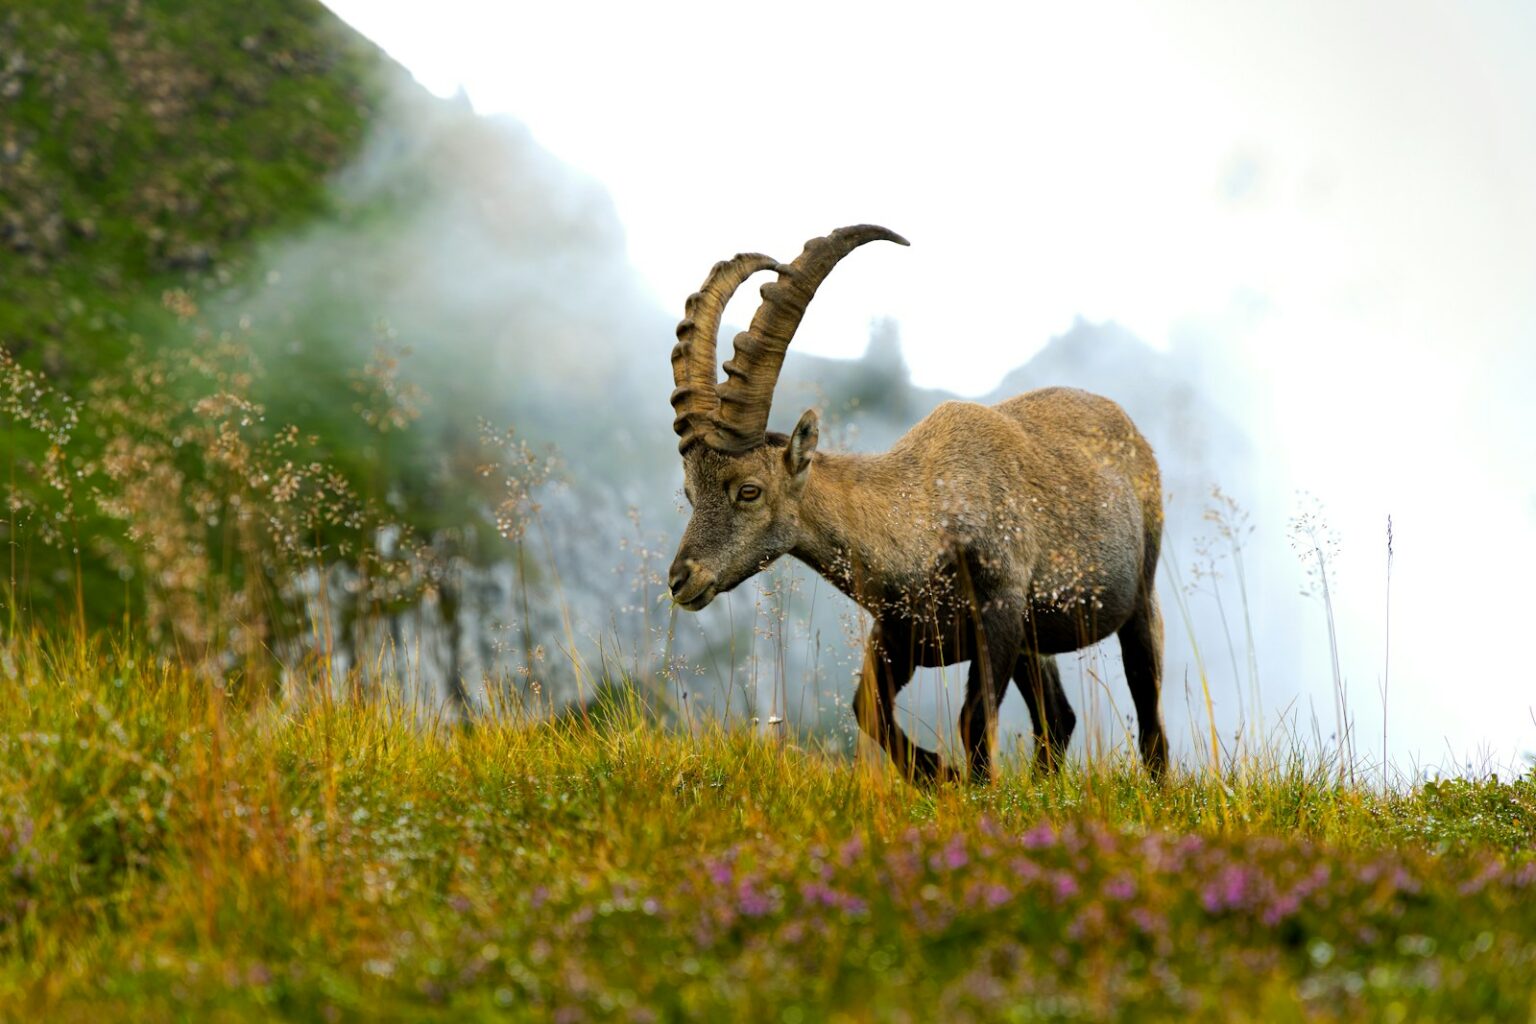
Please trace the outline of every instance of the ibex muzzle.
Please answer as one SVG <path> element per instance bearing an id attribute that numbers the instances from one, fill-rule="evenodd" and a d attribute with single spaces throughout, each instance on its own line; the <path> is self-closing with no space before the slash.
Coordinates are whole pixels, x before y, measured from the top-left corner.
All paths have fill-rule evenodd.
<path id="1" fill-rule="evenodd" d="M 1033 391 L 990 407 L 968 402 L 945 402 L 881 455 L 818 453 L 818 416 L 807 410 L 789 436 L 766 431 L 772 395 L 788 345 L 817 287 L 841 258 L 865 241 L 907 242 L 884 228 L 862 224 L 811 240 L 793 264 L 750 253 L 716 264 L 698 292 L 689 297 L 672 357 L 676 388 L 672 397 L 692 514 L 668 577 L 674 600 L 687 610 L 700 610 L 786 553 L 801 559 L 870 612 L 874 620 L 855 708 L 856 717 L 908 777 L 921 783 L 958 774 L 907 738 L 895 721 L 895 697 L 917 667 L 971 661 L 960 727 L 971 779 L 990 779 L 990 749 L 996 714 L 1009 678 L 1019 687 L 1034 724 L 1037 764 L 1049 770 L 1060 762 L 1075 724 L 1052 657 L 1118 634 L 1136 713 L 1142 759 L 1160 775 L 1168 757 L 1159 708 L 1162 626 L 1153 584 L 1162 529 L 1160 480 L 1152 450 L 1117 404 L 1089 393 L 1057 387 Z M 747 277 L 763 269 L 776 272 L 748 329 L 736 337 L 723 382 L 717 382 L 716 335 L 726 302 Z"/>
<path id="2" fill-rule="evenodd" d="M 694 510 L 668 577 L 675 601 L 695 612 L 709 603 L 717 594 L 727 592 L 796 546 L 799 509 L 819 431 L 815 411 L 806 411 L 791 437 L 767 437 L 757 446 L 735 454 L 725 454 L 703 443 L 685 453 L 685 493 Z"/>

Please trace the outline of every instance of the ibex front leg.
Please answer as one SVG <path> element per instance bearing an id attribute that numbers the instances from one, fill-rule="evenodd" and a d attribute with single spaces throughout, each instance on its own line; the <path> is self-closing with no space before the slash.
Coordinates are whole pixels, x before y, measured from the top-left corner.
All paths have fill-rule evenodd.
<path id="1" fill-rule="evenodd" d="M 991 781 L 991 748 L 996 729 L 998 711 L 1017 660 L 1023 636 L 1022 615 L 1005 606 L 980 612 L 974 654 L 970 664 L 965 701 L 960 716 L 960 737 L 967 755 L 970 778 L 973 783 L 985 784 Z"/>
<path id="2" fill-rule="evenodd" d="M 855 717 L 861 729 L 878 742 L 889 755 L 899 771 L 910 781 L 922 784 L 931 783 L 951 773 L 943 765 L 938 755 L 913 743 L 896 721 L 896 696 L 910 680 L 915 668 L 912 644 L 904 631 L 886 629 L 876 625 L 867 643 L 859 688 L 854 701 Z"/>

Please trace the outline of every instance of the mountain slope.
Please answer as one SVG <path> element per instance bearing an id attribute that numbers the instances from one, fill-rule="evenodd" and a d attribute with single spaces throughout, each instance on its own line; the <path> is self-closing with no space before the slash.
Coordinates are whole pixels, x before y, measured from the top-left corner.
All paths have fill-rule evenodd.
<path id="1" fill-rule="evenodd" d="M 125 402 L 151 418 L 164 410 L 151 408 L 164 381 L 154 372 L 129 373 L 128 363 L 174 347 L 201 354 L 219 339 L 185 322 L 198 294 L 240 275 L 253 238 L 303 222 L 328 209 L 327 178 L 355 155 L 373 114 L 384 57 L 313 0 L 256 0 L 238 5 L 175 2 L 110 4 L 61 0 L 9 8 L 0 18 L 0 357 L 9 361 L 0 389 L 0 446 L 11 491 L 0 540 L 12 546 L 14 600 L 51 605 L 78 598 L 88 617 L 116 618 L 135 588 L 92 541 L 124 530 L 79 498 L 94 486 L 89 477 L 122 421 L 97 412 Z"/>

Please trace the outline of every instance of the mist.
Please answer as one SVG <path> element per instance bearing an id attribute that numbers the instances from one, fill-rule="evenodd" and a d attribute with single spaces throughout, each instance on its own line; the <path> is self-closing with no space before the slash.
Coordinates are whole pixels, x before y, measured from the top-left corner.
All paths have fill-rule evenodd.
<path id="1" fill-rule="evenodd" d="M 403 352 L 403 373 L 426 391 L 419 429 L 428 437 L 465 438 L 486 421 L 558 455 L 558 481 L 540 493 L 533 579 L 512 570 L 511 556 L 464 562 L 462 604 L 413 611 L 392 635 L 423 692 L 447 693 L 451 665 L 469 682 L 471 703 L 486 699 L 477 679 L 489 673 L 540 675 L 566 699 L 583 699 L 605 674 L 651 679 L 680 717 L 711 713 L 791 721 L 852 737 L 851 699 L 865 617 L 830 586 L 788 559 L 699 615 L 671 611 L 661 580 L 684 522 L 667 361 L 684 294 L 658 299 L 628 258 L 625 226 L 603 185 L 551 156 L 516 119 L 479 116 L 465 99 L 434 99 L 401 75 L 360 159 L 333 182 L 338 216 L 262 248 L 249 284 L 231 289 L 213 311 L 279 356 L 327 337 L 357 361 L 379 345 Z M 1052 384 L 1086 388 L 1120 401 L 1152 443 L 1162 463 L 1169 515 L 1159 582 L 1167 635 L 1163 708 L 1176 755 L 1188 762 L 1208 756 L 1214 732 L 1225 757 L 1272 737 L 1325 753 L 1345 736 L 1362 762 L 1386 756 L 1402 770 L 1499 770 L 1536 748 L 1529 669 L 1516 667 L 1499 641 L 1521 625 L 1510 587 L 1485 588 L 1486 578 L 1536 571 L 1536 493 L 1519 469 L 1536 459 L 1530 413 L 1518 401 L 1532 356 L 1466 374 L 1451 400 L 1413 393 L 1440 364 L 1411 349 L 1386 366 L 1337 365 L 1295 334 L 1305 323 L 1253 294 L 1216 316 L 1190 317 L 1153 340 L 1109 320 L 1074 319 L 1049 336 L 1032 336 L 1000 313 L 977 344 L 1027 353 L 980 401 Z M 824 410 L 826 444 L 878 451 L 951 393 L 913 384 L 906 353 L 940 342 L 893 319 L 874 318 L 861 359 L 822 359 L 792 347 L 770 424 L 784 430 L 807 405 Z M 1060 659 L 1070 695 L 1094 749 L 1127 748 L 1128 699 L 1114 642 Z M 922 673 L 901 699 L 914 735 L 929 745 L 952 732 L 965 668 Z M 1464 459 L 1430 466 L 1413 454 L 1413 430 L 1455 430 Z M 1233 170 L 1233 202 L 1241 203 L 1278 171 L 1259 162 Z M 1015 693 L 1003 707 L 1004 746 L 1028 736 L 1027 718 Z M 1315 551 L 1324 550 L 1340 673 L 1336 679 Z M 697 279 L 717 260 L 761 241 L 741 237 L 730 251 L 697 252 Z M 753 281 L 727 312 L 739 324 L 756 302 Z M 1360 388 L 1395 393 L 1388 405 L 1355 402 Z M 1386 407 L 1395 418 L 1358 422 L 1357 411 Z M 822 234 L 836 223 L 804 223 L 797 234 Z M 525 664 L 534 646 L 548 648 L 540 666 Z M 1389 609 L 1387 518 L 1393 522 Z M 965 360 L 964 339 L 949 343 L 953 359 Z M 839 290 L 840 267 L 817 302 Z M 813 303 L 806 331 L 822 329 Z M 735 327 L 721 329 L 723 359 Z M 1427 400 L 1439 414 L 1414 418 Z"/>

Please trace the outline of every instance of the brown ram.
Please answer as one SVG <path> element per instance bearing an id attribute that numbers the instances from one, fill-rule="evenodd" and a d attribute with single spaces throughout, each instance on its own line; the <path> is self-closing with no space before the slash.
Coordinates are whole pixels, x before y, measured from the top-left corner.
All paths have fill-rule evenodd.
<path id="1" fill-rule="evenodd" d="M 687 304 L 672 359 L 676 388 L 672 395 L 692 514 L 668 577 L 672 596 L 684 608 L 697 611 L 787 553 L 799 558 L 864 607 L 874 619 L 854 708 L 860 727 L 880 742 L 906 777 L 922 782 L 958 776 L 936 754 L 911 742 L 896 722 L 895 697 L 917 668 L 971 661 L 959 729 L 972 780 L 988 781 L 996 713 L 1010 677 L 1018 686 L 1033 721 L 1037 765 L 1052 769 L 1061 759 L 1075 724 L 1053 657 L 1118 634 L 1137 719 L 1142 760 L 1155 775 L 1166 768 L 1167 746 L 1159 708 L 1162 626 L 1153 584 L 1162 527 L 1159 473 L 1152 450 L 1120 407 L 1108 399 L 1065 387 L 1034 390 L 990 407 L 958 400 L 941 404 L 882 455 L 817 452 L 818 414 L 807 410 L 788 437 L 766 431 L 773 390 L 789 343 L 817 287 L 839 260 L 858 245 L 879 239 L 908 244 L 887 229 L 861 224 L 812 240 L 788 266 L 757 253 L 717 264 Z M 748 329 L 737 336 L 723 383 L 717 380 L 716 336 L 724 306 L 743 280 L 760 270 L 776 270 Z"/>

